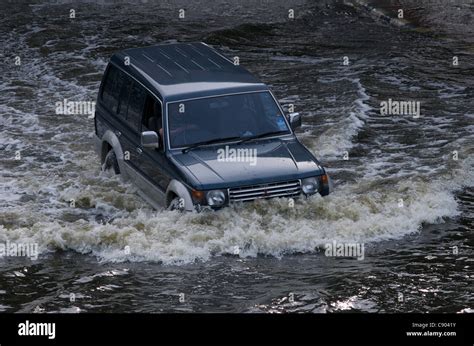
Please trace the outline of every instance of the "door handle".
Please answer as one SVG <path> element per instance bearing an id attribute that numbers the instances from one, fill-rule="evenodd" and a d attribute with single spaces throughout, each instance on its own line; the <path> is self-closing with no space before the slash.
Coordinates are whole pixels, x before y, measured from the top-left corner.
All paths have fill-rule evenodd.
<path id="1" fill-rule="evenodd" d="M 136 150 L 138 153 L 139 154 L 140 154 L 144 151 L 139 147 L 137 147 Z"/>

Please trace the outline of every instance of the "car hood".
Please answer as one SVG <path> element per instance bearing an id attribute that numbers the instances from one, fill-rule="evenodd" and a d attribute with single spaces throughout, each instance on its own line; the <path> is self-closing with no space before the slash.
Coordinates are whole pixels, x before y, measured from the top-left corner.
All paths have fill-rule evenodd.
<path id="1" fill-rule="evenodd" d="M 240 144 L 219 145 L 196 148 L 185 153 L 177 152 L 170 157 L 187 177 L 194 188 L 204 190 L 218 188 L 225 188 L 274 182 L 285 180 L 293 180 L 323 174 L 324 171 L 312 154 L 300 143 L 294 138 L 288 140 L 278 138 L 256 141 Z"/>

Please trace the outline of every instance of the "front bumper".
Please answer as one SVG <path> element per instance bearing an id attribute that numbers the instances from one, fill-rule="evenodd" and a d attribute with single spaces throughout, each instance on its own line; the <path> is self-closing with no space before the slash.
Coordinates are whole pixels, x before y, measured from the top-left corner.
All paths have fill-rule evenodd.
<path id="1" fill-rule="evenodd" d="M 250 202 L 259 199 L 286 198 L 291 199 L 295 199 L 305 195 L 302 190 L 302 179 L 295 179 L 297 180 L 284 181 L 272 183 L 253 185 L 247 185 L 239 187 L 224 189 L 220 189 L 226 192 L 226 202 L 221 206 L 211 208 L 217 210 L 234 203 Z M 318 192 L 321 196 L 325 196 L 333 191 L 333 187 L 332 182 L 329 176 L 326 174 L 327 179 L 323 182 L 322 176 L 318 176 L 320 183 Z M 204 200 L 193 200 L 194 204 L 204 207 L 212 207 L 207 206 Z"/>

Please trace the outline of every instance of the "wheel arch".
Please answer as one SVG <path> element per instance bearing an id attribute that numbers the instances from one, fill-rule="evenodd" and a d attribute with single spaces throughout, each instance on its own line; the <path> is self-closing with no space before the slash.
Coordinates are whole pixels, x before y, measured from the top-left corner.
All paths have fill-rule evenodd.
<path id="1" fill-rule="evenodd" d="M 176 196 L 183 198 L 185 203 L 185 210 L 190 211 L 194 211 L 194 205 L 191 196 L 188 189 L 184 184 L 174 178 L 169 184 L 166 193 L 166 207 L 168 207 L 173 198 Z"/>
<path id="2" fill-rule="evenodd" d="M 124 161 L 124 154 L 121 143 L 116 135 L 111 130 L 107 130 L 104 134 L 101 141 L 101 149 L 100 153 L 101 159 L 101 164 L 103 164 L 107 155 L 110 150 L 114 150 L 114 151 L 119 167 L 121 173 L 126 171 Z"/>

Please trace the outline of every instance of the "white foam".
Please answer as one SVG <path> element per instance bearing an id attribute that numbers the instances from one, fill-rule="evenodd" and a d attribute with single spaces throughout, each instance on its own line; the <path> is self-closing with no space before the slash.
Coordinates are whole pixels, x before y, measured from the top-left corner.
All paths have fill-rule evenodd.
<path id="1" fill-rule="evenodd" d="M 331 79 L 331 82 L 343 80 L 348 80 L 355 84 L 357 91 L 357 98 L 353 101 L 353 105 L 349 109 L 345 110 L 341 108 L 338 112 L 346 112 L 347 116 L 341 116 L 338 122 L 330 126 L 327 130 L 315 137 L 309 148 L 319 157 L 323 157 L 327 159 L 341 158 L 346 151 L 353 147 L 353 139 L 364 125 L 372 108 L 364 102 L 370 98 L 365 89 L 361 84 L 360 79 L 338 78 L 340 79 Z"/>
<path id="2" fill-rule="evenodd" d="M 168 264 L 180 264 L 208 260 L 213 256 L 238 253 L 242 258 L 262 254 L 280 257 L 288 253 L 305 252 L 317 252 L 319 246 L 332 241 L 345 242 L 371 242 L 402 237 L 407 234 L 418 232 L 422 222 L 442 222 L 442 216 L 458 216 L 456 201 L 445 184 L 406 181 L 394 186 L 392 193 L 386 194 L 372 188 L 370 182 L 360 184 L 356 186 L 345 186 L 327 198 L 316 197 L 297 203 L 294 209 L 289 208 L 285 200 L 262 201 L 255 204 L 229 208 L 213 213 L 202 213 L 154 212 L 148 209 L 136 209 L 106 225 L 79 220 L 70 224 L 56 221 L 44 222 L 38 221 L 31 227 L 11 229 L 0 226 L 0 238 L 20 242 L 37 242 L 41 253 L 61 249 L 71 249 L 80 253 L 92 254 L 104 261 L 156 261 Z M 404 207 L 398 207 L 398 198 L 404 198 Z M 125 250 L 128 245 L 130 251 L 129 255 Z"/>

